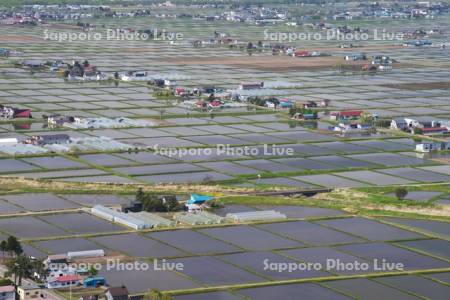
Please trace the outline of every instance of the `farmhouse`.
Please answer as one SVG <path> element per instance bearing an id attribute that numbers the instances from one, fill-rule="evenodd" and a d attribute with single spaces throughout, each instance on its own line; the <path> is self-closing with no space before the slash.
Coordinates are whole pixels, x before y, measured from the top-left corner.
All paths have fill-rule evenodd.
<path id="1" fill-rule="evenodd" d="M 47 283 L 47 287 L 48 289 L 52 289 L 67 288 L 80 285 L 82 283 L 81 282 L 80 278 L 76 275 L 63 275 L 48 281 Z"/>
<path id="2" fill-rule="evenodd" d="M 40 145 L 45 145 L 62 144 L 66 144 L 70 142 L 70 137 L 66 134 L 55 134 L 51 135 L 33 136 L 32 137 L 24 141 L 25 144 Z"/>
<path id="3" fill-rule="evenodd" d="M 331 113 L 330 118 L 332 120 L 352 120 L 359 119 L 360 117 L 363 113 L 364 112 L 360 110 L 357 110 L 353 111 L 347 111 L 335 112 Z"/>
<path id="4" fill-rule="evenodd" d="M 106 286 L 106 280 L 104 277 L 100 276 L 95 276 L 97 277 L 88 277 L 83 280 L 83 287 L 86 288 L 97 288 L 101 286 Z"/>
<path id="5" fill-rule="evenodd" d="M 445 151 L 450 150 L 450 142 L 441 142 L 443 143 L 437 142 L 433 142 L 429 141 L 431 142 L 424 142 L 416 145 L 416 151 L 419 152 L 424 152 L 441 151 Z"/>
<path id="6" fill-rule="evenodd" d="M 24 300 L 35 299 L 44 298 L 44 295 L 42 290 L 39 286 L 32 284 L 27 284 L 20 286 L 17 288 L 17 292 L 20 300 Z"/>
<path id="7" fill-rule="evenodd" d="M 241 83 L 239 87 L 239 89 L 244 90 L 259 89 L 264 87 L 264 82 L 255 82 L 251 83 Z"/>
<path id="8" fill-rule="evenodd" d="M 9 119 L 22 118 L 31 118 L 31 109 L 22 109 L 6 106 L 0 105 L 0 117 L 3 118 Z"/>
<path id="9" fill-rule="evenodd" d="M 0 287 L 0 300 L 15 300 L 15 290 L 14 286 L 4 286 Z"/>
<path id="10" fill-rule="evenodd" d="M 408 124 L 404 118 L 396 118 L 391 121 L 390 128 L 396 130 L 407 130 L 409 128 Z"/>
<path id="11" fill-rule="evenodd" d="M 345 58 L 345 60 L 354 60 L 352 61 L 361 60 L 366 60 L 367 58 L 365 54 L 363 53 L 353 53 L 355 54 L 347 55 Z"/>
<path id="12" fill-rule="evenodd" d="M 128 300 L 129 294 L 128 290 L 125 286 L 122 286 L 118 287 L 109 287 L 105 295 L 107 300 Z"/>

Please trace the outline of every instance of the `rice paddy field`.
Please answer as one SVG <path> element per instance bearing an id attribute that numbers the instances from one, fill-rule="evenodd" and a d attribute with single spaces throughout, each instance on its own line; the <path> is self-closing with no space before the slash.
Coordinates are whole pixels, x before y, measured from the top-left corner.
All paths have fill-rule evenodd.
<path id="1" fill-rule="evenodd" d="M 21 240 L 26 254 L 38 258 L 73 251 L 104 249 L 108 258 L 118 258 L 127 262 L 155 264 L 154 259 L 184 265 L 183 270 L 100 270 L 111 286 L 126 285 L 132 295 L 141 295 L 154 288 L 171 295 L 175 300 L 314 299 L 447 299 L 450 292 L 450 162 L 448 152 L 416 153 L 416 144 L 431 139 L 385 129 L 369 134 L 339 135 L 328 129 L 330 111 L 363 110 L 385 120 L 401 117 L 421 118 L 428 117 L 450 122 L 449 50 L 436 46 L 449 41 L 446 34 L 435 37 L 431 47 L 405 47 L 398 41 L 373 40 L 361 42 L 363 48 L 340 48 L 341 40 L 294 41 L 287 44 L 303 49 L 331 53 L 331 58 L 297 58 L 273 55 L 269 49 L 249 55 L 244 51 L 224 46 L 194 48 L 192 41 L 214 38 L 214 31 L 223 32 L 240 41 L 275 43 L 265 39 L 265 30 L 272 32 L 302 31 L 301 27 L 290 28 L 282 24 L 265 27 L 249 24 L 179 18 L 125 17 L 116 19 L 104 18 L 88 20 L 96 26 L 91 32 L 105 35 L 108 28 L 156 29 L 179 33 L 184 37 L 177 42 L 104 39 L 61 41 L 45 39 L 46 34 L 81 33 L 75 22 L 41 24 L 37 26 L 0 26 L 0 47 L 21 51 L 21 57 L 0 58 L 0 104 L 32 110 L 33 119 L 0 121 L 0 139 L 16 138 L 20 141 L 37 135 L 64 134 L 76 139 L 105 137 L 127 145 L 130 149 L 79 148 L 75 151 L 22 152 L 15 155 L 0 146 L 0 241 L 12 234 Z M 207 112 L 189 109 L 180 98 L 157 96 L 155 88 L 144 81 L 132 82 L 118 80 L 74 82 L 46 69 L 31 69 L 15 66 L 14 62 L 24 60 L 62 60 L 66 62 L 87 60 L 103 72 L 147 71 L 152 76 L 176 80 L 178 86 L 189 88 L 212 86 L 235 91 L 241 82 L 264 82 L 265 87 L 248 95 L 286 98 L 300 105 L 309 101 L 329 100 L 329 106 L 320 111 L 318 121 L 298 122 L 289 119 L 287 110 L 240 105 Z M 90 207 L 101 205 L 116 208 L 129 203 L 138 187 L 162 193 L 213 193 L 224 205 L 213 212 L 221 216 L 230 213 L 273 209 L 286 215 L 287 219 L 197 226 L 182 224 L 174 228 L 135 230 L 88 214 Z M 55 114 L 95 118 L 123 117 L 147 121 L 153 125 L 142 127 L 76 129 L 50 126 L 41 117 Z M 398 61 L 392 71 L 373 74 L 361 72 L 341 72 L 338 67 L 346 55 L 363 51 L 367 56 L 386 55 Z M 446 15 L 436 19 L 348 21 L 349 26 L 400 31 L 422 28 L 449 27 L 450 20 Z M 329 268 L 307 270 L 281 271 L 265 268 L 267 262 L 289 265 L 326 265 L 329 260 L 369 265 L 365 270 Z M 327 190 L 312 197 L 266 196 L 269 192 Z M 378 264 L 383 262 L 403 264 L 404 270 L 380 270 Z M 396 199 L 395 187 L 407 187 L 409 192 L 404 199 Z"/>

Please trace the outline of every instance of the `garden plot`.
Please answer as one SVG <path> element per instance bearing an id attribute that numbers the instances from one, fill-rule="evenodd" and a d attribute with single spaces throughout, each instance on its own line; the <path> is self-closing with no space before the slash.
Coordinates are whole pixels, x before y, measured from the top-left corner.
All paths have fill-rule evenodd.
<path id="1" fill-rule="evenodd" d="M 150 147 L 154 148 L 159 147 L 159 148 L 170 147 L 191 147 L 200 146 L 200 143 L 194 142 L 186 139 L 182 139 L 174 137 L 156 137 L 152 138 L 133 138 L 121 139 L 120 141 L 134 146 L 141 147 Z"/>
<path id="2" fill-rule="evenodd" d="M 428 163 L 426 160 L 397 154 L 393 153 L 372 153 L 368 154 L 360 154 L 350 155 L 347 157 L 362 160 L 386 166 L 397 166 L 420 165 Z"/>
<path id="3" fill-rule="evenodd" d="M 183 263 L 184 269 L 180 273 L 190 277 L 196 281 L 201 282 L 209 286 L 214 286 L 260 282 L 265 281 L 263 278 L 224 262 L 216 258 L 209 256 L 202 256 L 198 257 L 193 257 L 170 260 L 169 262 Z"/>
<path id="4" fill-rule="evenodd" d="M 85 168 L 88 166 L 79 162 L 68 159 L 63 157 L 57 156 L 52 156 L 50 157 L 40 157 L 24 158 L 23 160 L 27 162 L 38 166 L 47 169 L 54 169 L 75 168 Z"/>
<path id="5" fill-rule="evenodd" d="M 374 300 L 381 299 L 412 300 L 419 299 L 416 297 L 399 290 L 370 280 L 361 278 L 362 279 L 355 279 L 332 281 L 324 283 L 323 286 L 330 288 L 338 292 L 344 293 L 357 299 Z"/>
<path id="6" fill-rule="evenodd" d="M 261 127 L 264 128 L 268 128 L 263 132 L 278 131 L 287 132 L 298 131 L 302 131 L 306 130 L 305 128 L 299 125 L 295 126 L 296 127 L 291 127 L 289 123 L 276 122 L 272 122 L 277 120 L 276 115 L 262 115 L 266 118 L 262 118 L 261 116 L 241 116 L 241 118 L 256 119 L 253 121 L 262 122 L 266 122 L 264 123 L 256 123 L 256 125 Z"/>
<path id="7" fill-rule="evenodd" d="M 440 257 L 444 259 L 450 259 L 450 242 L 445 240 L 432 239 L 430 240 L 425 240 L 411 241 L 396 243 L 398 245 L 406 247 L 414 250 L 418 250 L 420 252 L 424 252 L 432 254 L 434 256 Z"/>
<path id="8" fill-rule="evenodd" d="M 221 227 L 216 228 L 204 229 L 198 231 L 216 239 L 218 239 L 245 249 L 252 250 L 268 250 L 299 247 L 303 246 L 302 243 L 285 238 L 259 229 L 250 226 L 242 225 L 237 226 Z"/>
<path id="9" fill-rule="evenodd" d="M 260 171 L 257 170 L 252 168 L 251 168 L 243 166 L 230 162 L 208 162 L 204 163 L 198 163 L 196 164 L 204 168 L 211 169 L 215 171 L 220 172 L 231 174 L 254 174 Z"/>
<path id="10" fill-rule="evenodd" d="M 450 165 L 442 165 L 440 166 L 436 166 L 422 167 L 420 168 L 429 171 L 440 173 L 448 175 L 450 175 Z"/>
<path id="11" fill-rule="evenodd" d="M 433 281 L 425 278 L 413 275 L 404 275 L 402 276 L 397 276 L 376 278 L 375 281 L 379 282 L 397 289 L 405 291 L 429 299 L 443 300 L 447 299 L 450 292 L 450 287 Z"/>
<path id="12" fill-rule="evenodd" d="M 0 169 L 0 173 L 6 173 L 22 171 L 30 171 L 34 170 L 39 169 L 38 167 L 28 164 L 18 160 L 10 159 L 0 159 L 0 163 L 1 167 Z M 2 150 L 0 145 L 0 147 L 0 153 Z"/>
<path id="13" fill-rule="evenodd" d="M 285 143 L 290 142 L 290 140 L 273 136 L 268 134 L 252 133 L 247 133 L 243 134 L 234 134 L 229 136 L 231 137 L 240 139 L 244 141 L 244 145 L 245 143 L 252 144 L 268 144 Z M 293 135 L 287 134 L 287 136 L 291 137 Z"/>
<path id="14" fill-rule="evenodd" d="M 198 183 L 205 182 L 207 183 L 213 181 L 221 181 L 233 179 L 233 177 L 223 174 L 216 172 L 195 172 L 191 173 L 180 173 L 157 175 L 139 176 L 134 178 L 139 180 L 151 183 Z"/>
<path id="15" fill-rule="evenodd" d="M 411 191 L 402 199 L 410 200 L 418 202 L 426 202 L 442 194 L 441 192 L 425 191 Z M 396 197 L 395 193 L 389 193 L 385 195 L 387 195 L 392 197 Z"/>
<path id="16" fill-rule="evenodd" d="M 274 173 L 281 172 L 290 172 L 299 171 L 299 168 L 293 167 L 283 164 L 268 160 L 261 159 L 257 159 L 255 160 L 250 160 L 236 161 L 235 163 L 257 169 L 263 171 Z"/>
<path id="17" fill-rule="evenodd" d="M 364 146 L 378 149 L 384 151 L 397 151 L 401 150 L 410 151 L 416 149 L 413 146 L 404 144 L 396 143 L 392 143 L 387 141 L 379 140 L 364 140 L 360 141 L 354 141 L 351 143 Z"/>
<path id="18" fill-rule="evenodd" d="M 7 202 L 0 199 L 0 214 L 14 214 L 20 212 L 25 210 L 22 208 Z M 2 197 L 0 194 L 0 198 Z"/>
<path id="19" fill-rule="evenodd" d="M 257 205 L 256 208 L 263 210 L 274 210 L 284 214 L 289 218 L 309 218 L 328 217 L 344 215 L 345 212 L 332 209 L 324 208 L 308 207 L 300 206 L 278 205 Z"/>
<path id="20" fill-rule="evenodd" d="M 279 138 L 281 139 L 281 138 L 295 142 L 302 142 L 309 141 L 313 142 L 320 141 L 325 141 L 336 140 L 337 138 L 333 136 L 329 135 L 322 134 L 314 132 L 304 131 L 297 131 L 293 132 L 283 132 L 267 133 L 267 135 Z"/>
<path id="21" fill-rule="evenodd" d="M 191 253 L 198 254 L 227 253 L 240 251 L 241 249 L 226 243 L 209 237 L 200 233 L 190 230 L 176 230 L 172 231 L 164 231 L 151 233 L 145 235 L 150 238 L 161 241 L 174 247 Z"/>
<path id="22" fill-rule="evenodd" d="M 236 291 L 240 294 L 252 300 L 263 300 L 284 299 L 288 300 L 301 299 L 334 300 L 341 300 L 352 299 L 337 292 L 314 283 L 296 283 L 298 284 L 278 285 L 254 288 L 243 289 Z"/>
<path id="23" fill-rule="evenodd" d="M 228 125 L 229 128 L 233 128 L 238 129 L 245 132 L 245 131 L 255 133 L 264 133 L 268 132 L 268 129 L 260 126 L 249 124 L 231 124 L 233 125 Z"/>
<path id="24" fill-rule="evenodd" d="M 203 127 L 211 128 L 210 127 L 211 125 L 207 126 L 191 127 L 163 127 L 159 129 L 162 131 L 168 132 L 169 135 L 182 136 L 192 136 L 205 135 L 209 135 L 212 133 L 209 131 L 205 131 Z"/>
<path id="25" fill-rule="evenodd" d="M 117 286 L 126 285 L 129 292 L 133 294 L 140 293 L 147 293 L 149 289 L 168 290 L 189 289 L 201 287 L 199 284 L 191 280 L 172 271 L 158 270 L 154 270 L 154 266 L 150 266 L 148 270 L 129 270 L 123 270 L 119 268 L 102 268 L 99 273 L 100 276 L 104 276 L 110 286 Z M 149 262 L 140 262 L 144 264 Z"/>
<path id="26" fill-rule="evenodd" d="M 163 258 L 184 256 L 187 254 L 180 250 L 155 240 L 141 236 L 137 234 L 123 234 L 119 235 L 114 235 L 97 237 L 90 239 L 97 243 L 103 245 L 111 250 L 118 251 L 130 256 L 138 257 L 142 257 Z"/>
<path id="27" fill-rule="evenodd" d="M 45 221 L 56 226 L 63 228 L 67 231 L 76 234 L 80 234 L 101 233 L 119 231 L 124 230 L 124 228 L 116 225 L 104 220 L 95 217 L 89 214 L 83 213 L 68 213 L 66 214 L 58 214 L 42 216 L 40 218 Z"/>
<path id="28" fill-rule="evenodd" d="M 278 178 L 269 178 L 257 179 L 250 182 L 252 182 L 257 184 L 274 185 L 296 187 L 303 189 L 310 189 L 315 188 L 315 186 L 310 184 L 306 183 L 293 179 L 289 178 L 280 177 Z"/>
<path id="29" fill-rule="evenodd" d="M 450 181 L 450 176 L 434 172 L 419 169 L 411 168 L 395 168 L 391 169 L 377 170 L 383 173 L 408 179 L 420 182 L 443 182 Z"/>
<path id="30" fill-rule="evenodd" d="M 61 178 L 57 179 L 58 181 L 75 182 L 96 183 L 111 183 L 130 184 L 134 184 L 139 183 L 139 181 L 123 177 L 121 177 L 113 175 L 106 175 L 102 176 L 93 176 L 77 177 Z"/>
<path id="31" fill-rule="evenodd" d="M 386 185 L 407 184 L 414 183 L 414 181 L 404 179 L 396 177 L 375 172 L 371 171 L 351 171 L 347 172 L 343 172 L 331 174 L 333 175 L 345 177 L 354 180 L 365 182 L 372 185 Z"/>
<path id="32" fill-rule="evenodd" d="M 43 211 L 58 210 L 78 208 L 79 205 L 67 201 L 59 197 L 49 193 L 27 193 L 25 194 L 13 194 L 0 196 L 0 198 L 4 199 L 13 204 L 22 207 L 28 211 Z"/>
<path id="33" fill-rule="evenodd" d="M 245 133 L 245 131 L 231 127 L 222 125 L 209 125 L 205 126 L 195 126 L 188 128 L 192 130 L 197 130 L 201 132 L 207 132 L 210 134 L 224 135 L 229 134 L 238 134 Z"/>
<path id="34" fill-rule="evenodd" d="M 367 244 L 354 244 L 335 247 L 336 249 L 369 260 L 373 260 L 377 259 L 379 266 L 383 258 L 386 262 L 393 263 L 402 263 L 404 270 L 410 270 L 433 269 L 446 268 L 450 267 L 450 263 L 425 255 L 420 254 L 384 243 L 371 243 Z"/>
<path id="35" fill-rule="evenodd" d="M 167 157 L 163 156 L 150 152 L 140 152 L 136 153 L 119 153 L 114 155 L 116 156 L 127 159 L 133 161 L 137 163 L 146 164 L 157 164 L 175 162 L 175 160 Z"/>
<path id="36" fill-rule="evenodd" d="M 28 216 L 23 217 L 19 217 L 9 218 L 0 219 L 0 230 L 6 234 L 13 235 L 19 238 L 38 238 L 60 236 L 68 235 L 68 233 L 37 218 L 35 218 Z"/>
<path id="37" fill-rule="evenodd" d="M 300 158 L 281 158 L 279 159 L 273 159 L 272 161 L 280 163 L 289 166 L 297 168 L 299 170 L 303 170 L 307 169 L 314 170 L 327 170 L 338 169 L 338 167 L 325 163 L 321 163 L 310 159 Z"/>
<path id="38" fill-rule="evenodd" d="M 424 237 L 422 235 L 392 226 L 384 224 L 371 220 L 359 217 L 355 217 L 353 218 L 349 218 L 319 221 L 317 222 L 321 224 L 340 231 L 346 232 L 350 234 L 364 238 L 368 240 L 379 241 L 402 240 L 420 238 Z"/>
<path id="39" fill-rule="evenodd" d="M 36 179 L 55 178 L 69 177 L 76 176 L 81 176 L 96 175 L 107 174 L 106 172 L 101 170 L 95 169 L 77 169 L 75 170 L 50 171 L 44 172 L 23 173 L 9 174 L 8 175 L 8 176 L 15 177 L 20 177 Z"/>
<path id="40" fill-rule="evenodd" d="M 336 152 L 335 151 L 315 146 L 314 146 L 310 144 L 289 144 L 285 145 L 280 145 L 276 147 L 279 148 L 293 149 L 294 153 L 294 155 L 307 156 L 319 156 L 324 155 L 333 154 Z M 289 155 L 284 155 L 287 156 Z"/>
<path id="41" fill-rule="evenodd" d="M 437 221 L 426 220 L 414 219 L 408 219 L 390 217 L 388 218 L 383 218 L 383 220 L 396 224 L 402 225 L 407 227 L 411 227 L 417 230 L 426 232 L 437 235 L 440 235 L 446 238 L 450 237 L 450 223 L 442 221 L 443 222 Z"/>
<path id="42" fill-rule="evenodd" d="M 246 212 L 254 210 L 255 209 L 249 206 L 234 204 L 230 204 L 232 205 L 227 205 L 223 207 L 214 209 L 214 213 L 220 216 L 224 216 L 229 213 L 233 213 Z"/>
<path id="43" fill-rule="evenodd" d="M 312 245 L 328 245 L 350 243 L 363 241 L 362 239 L 328 228 L 305 221 L 294 221 L 296 222 L 273 223 L 272 224 L 258 225 L 257 228 L 258 228 L 293 239 Z"/>
<path id="44" fill-rule="evenodd" d="M 309 145 L 313 145 L 319 147 L 346 154 L 350 153 L 367 152 L 374 152 L 374 150 L 370 148 L 359 145 L 351 144 L 352 143 L 341 142 L 335 141 L 337 142 L 326 142 L 311 144 Z"/>
<path id="45" fill-rule="evenodd" d="M 130 175 L 139 175 L 156 174 L 177 173 L 192 172 L 205 171 L 205 169 L 191 164 L 185 163 L 179 163 L 175 164 L 165 164 L 157 165 L 139 166 L 127 167 L 113 168 L 114 172 Z"/>
<path id="46" fill-rule="evenodd" d="M 24 253 L 25 254 L 33 258 L 42 259 L 42 260 L 47 258 L 47 253 L 43 252 L 38 249 L 27 244 L 24 244 L 23 242 L 22 246 Z"/>
<path id="47" fill-rule="evenodd" d="M 329 155 L 327 156 L 319 156 L 311 158 L 312 160 L 327 164 L 334 165 L 338 167 L 339 168 L 361 168 L 376 167 L 376 165 L 372 163 L 364 161 L 350 159 L 345 157 L 337 156 L 333 155 Z"/>
<path id="48" fill-rule="evenodd" d="M 246 252 L 242 253 L 238 253 L 218 256 L 218 258 L 231 264 L 250 271 L 253 273 L 259 274 L 267 278 L 274 280 L 283 280 L 299 278 L 309 278 L 329 276 L 329 273 L 324 271 L 310 270 L 298 270 L 291 272 L 274 270 L 266 269 L 268 263 L 281 264 L 296 264 L 296 261 L 272 252 Z"/>
<path id="49" fill-rule="evenodd" d="M 220 135 L 209 135 L 207 136 L 191 136 L 184 138 L 199 144 L 210 145 L 241 145 L 246 144 L 249 142 L 238 138 Z"/>
<path id="50" fill-rule="evenodd" d="M 437 280 L 444 283 L 449 284 L 450 284 L 450 272 L 444 272 L 440 273 L 435 273 L 424 275 L 422 276 L 429 278 L 434 279 L 432 280 Z"/>
<path id="51" fill-rule="evenodd" d="M 102 249 L 102 247 L 86 239 L 80 238 L 66 238 L 68 239 L 63 239 L 43 241 L 37 241 L 32 243 L 32 245 L 39 248 L 44 250 L 49 253 L 54 254 L 66 254 L 67 252 L 80 251 L 86 251 L 93 250 Z"/>
<path id="52" fill-rule="evenodd" d="M 126 165 L 135 164 L 135 163 L 131 161 L 114 155 L 109 154 L 105 154 L 101 153 L 103 154 L 93 154 L 81 155 L 77 157 L 92 164 L 94 164 L 102 166 L 119 166 Z"/>
<path id="53" fill-rule="evenodd" d="M 363 187 L 369 185 L 364 183 L 328 174 L 321 174 L 319 175 L 313 175 L 297 176 L 292 178 L 316 185 L 326 187 L 332 187 L 330 188 L 337 187 L 337 188 L 344 187 Z"/>
<path id="54" fill-rule="evenodd" d="M 320 264 L 323 270 L 335 274 L 342 275 L 361 274 L 373 272 L 373 263 L 347 253 L 338 251 L 335 249 L 327 247 L 314 247 L 310 248 L 306 248 L 277 251 L 284 255 L 306 263 Z M 343 268 L 342 265 L 333 265 L 332 261 L 344 264 L 365 263 L 369 265 L 369 270 L 360 270 L 347 268 Z"/>
<path id="55" fill-rule="evenodd" d="M 200 293 L 192 294 L 180 295 L 173 296 L 171 297 L 175 300 L 242 300 L 241 296 L 237 296 L 228 292 L 223 291 L 219 291 L 217 292 Z"/>
<path id="56" fill-rule="evenodd" d="M 103 136 L 108 137 L 114 139 L 118 139 L 133 138 L 137 137 L 135 135 L 122 131 L 115 129 L 101 129 L 97 130 L 90 130 L 89 132 L 91 135 L 99 137 Z"/>
<path id="57" fill-rule="evenodd" d="M 128 204 L 134 196 L 122 196 L 111 194 L 63 194 L 58 196 L 73 202 L 77 203 L 83 206 L 93 206 L 97 205 L 112 206 L 119 206 L 123 204 Z"/>
<path id="58" fill-rule="evenodd" d="M 162 137 L 171 136 L 171 134 L 157 129 L 151 128 L 133 128 L 131 129 L 123 129 L 119 131 L 124 132 L 140 137 Z"/>

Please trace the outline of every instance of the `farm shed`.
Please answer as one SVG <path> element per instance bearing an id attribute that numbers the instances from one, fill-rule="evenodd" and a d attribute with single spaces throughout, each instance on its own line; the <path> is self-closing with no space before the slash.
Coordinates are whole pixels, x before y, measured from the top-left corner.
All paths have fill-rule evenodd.
<path id="1" fill-rule="evenodd" d="M 248 212 L 232 213 L 228 213 L 225 217 L 234 220 L 232 221 L 239 222 L 254 221 L 265 220 L 282 219 L 286 219 L 287 217 L 286 215 L 276 211 L 272 210 L 268 210 L 264 211 L 252 211 Z"/>

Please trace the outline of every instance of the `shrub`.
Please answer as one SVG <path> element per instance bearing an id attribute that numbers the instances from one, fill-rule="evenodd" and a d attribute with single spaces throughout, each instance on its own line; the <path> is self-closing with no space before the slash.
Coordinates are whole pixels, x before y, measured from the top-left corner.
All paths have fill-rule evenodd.
<path id="1" fill-rule="evenodd" d="M 396 197 L 397 197 L 398 200 L 402 200 L 403 199 L 407 196 L 408 192 L 406 188 L 402 187 L 397 187 L 394 192 Z"/>

